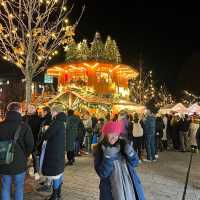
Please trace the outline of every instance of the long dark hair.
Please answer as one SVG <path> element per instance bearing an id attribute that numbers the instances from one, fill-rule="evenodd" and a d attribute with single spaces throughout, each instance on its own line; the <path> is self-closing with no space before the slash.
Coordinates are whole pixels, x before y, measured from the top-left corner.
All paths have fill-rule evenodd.
<path id="1" fill-rule="evenodd" d="M 123 150 L 125 146 L 128 142 L 127 140 L 121 137 L 120 136 L 118 140 L 115 144 L 111 145 L 108 141 L 108 139 L 109 138 L 105 137 L 101 140 L 103 141 L 101 141 L 95 146 L 93 150 L 94 150 L 94 154 L 97 153 L 101 152 L 102 154 L 102 145 L 104 145 L 106 147 L 114 147 L 118 145 L 120 145 L 120 148 L 122 153 L 124 152 Z"/>

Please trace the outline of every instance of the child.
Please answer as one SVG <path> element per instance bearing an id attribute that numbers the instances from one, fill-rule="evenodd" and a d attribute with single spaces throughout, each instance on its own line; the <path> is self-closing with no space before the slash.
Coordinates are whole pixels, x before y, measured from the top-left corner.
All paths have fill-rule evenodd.
<path id="1" fill-rule="evenodd" d="M 124 139 L 119 138 L 121 133 L 122 133 L 123 129 L 122 123 L 110 121 L 103 126 L 102 133 L 104 137 L 102 141 L 97 145 L 94 151 L 95 163 L 95 169 L 100 178 L 100 200 L 145 200 L 144 192 L 139 178 L 134 168 L 138 165 L 139 160 L 137 154 L 133 149 L 131 145 Z"/>

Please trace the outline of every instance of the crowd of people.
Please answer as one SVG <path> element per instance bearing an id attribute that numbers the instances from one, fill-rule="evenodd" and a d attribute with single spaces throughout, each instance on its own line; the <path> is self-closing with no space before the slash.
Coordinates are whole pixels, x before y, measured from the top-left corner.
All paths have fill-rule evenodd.
<path id="1" fill-rule="evenodd" d="M 135 199 L 140 200 L 145 200 L 145 197 L 142 185 L 134 168 L 140 163 L 145 162 L 156 162 L 158 158 L 158 153 L 162 151 L 172 150 L 184 152 L 189 151 L 197 153 L 200 148 L 200 130 L 198 117 L 195 113 L 191 116 L 174 114 L 168 115 L 156 115 L 148 109 L 145 114 L 133 113 L 129 113 L 123 110 L 113 116 L 109 114 L 102 118 L 98 118 L 85 110 L 79 117 L 72 109 L 65 112 L 63 107 L 60 103 L 51 107 L 43 107 L 39 113 L 34 105 L 29 105 L 26 114 L 22 115 L 21 108 L 19 103 L 13 102 L 8 105 L 5 118 L 0 124 L 0 173 L 2 177 L 2 200 L 10 200 L 12 178 L 14 178 L 15 188 L 15 199 L 19 200 L 23 200 L 24 190 L 24 182 L 27 169 L 27 164 L 30 159 L 33 164 L 34 173 L 35 180 L 39 182 L 38 192 L 52 192 L 48 200 L 60 200 L 65 167 L 74 165 L 76 157 L 93 153 L 94 157 L 95 169 L 100 178 L 100 200 L 131 200 Z M 6 151 L 1 150 L 2 146 L 8 141 L 12 141 L 11 144 L 15 150 L 12 162 L 8 164 L 5 157 Z"/>

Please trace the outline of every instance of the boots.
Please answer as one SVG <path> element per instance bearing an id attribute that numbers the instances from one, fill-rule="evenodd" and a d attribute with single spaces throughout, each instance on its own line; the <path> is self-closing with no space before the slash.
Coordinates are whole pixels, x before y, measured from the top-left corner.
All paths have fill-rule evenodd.
<path id="1" fill-rule="evenodd" d="M 60 200 L 62 199 L 58 196 L 60 196 L 59 191 L 59 189 L 54 189 L 52 195 L 50 196 L 51 197 L 45 200 Z M 61 190 L 60 191 L 61 193 Z"/>

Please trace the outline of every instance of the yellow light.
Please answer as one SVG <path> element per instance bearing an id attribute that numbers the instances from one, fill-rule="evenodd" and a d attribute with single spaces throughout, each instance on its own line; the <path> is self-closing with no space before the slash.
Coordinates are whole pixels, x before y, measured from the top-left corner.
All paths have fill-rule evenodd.
<path id="1" fill-rule="evenodd" d="M 9 13 L 8 18 L 12 19 L 14 17 L 12 16 L 14 15 L 10 14 Z"/>
<path id="2" fill-rule="evenodd" d="M 27 32 L 26 37 L 30 37 L 30 33 L 28 33 Z"/>
<path id="3" fill-rule="evenodd" d="M 67 11 L 67 7 L 65 5 L 63 8 L 64 11 Z"/>
<path id="4" fill-rule="evenodd" d="M 42 60 L 42 56 L 38 56 L 38 59 L 41 60 Z"/>
<path id="5" fill-rule="evenodd" d="M 8 60 L 8 57 L 7 56 L 3 56 L 3 59 Z"/>
<path id="6" fill-rule="evenodd" d="M 2 2 L 1 4 L 2 6 L 6 6 L 5 2 Z"/>
<path id="7" fill-rule="evenodd" d="M 54 38 L 56 38 L 56 34 L 54 33 L 51 34 L 52 38 L 56 39 Z"/>
<path id="8" fill-rule="evenodd" d="M 64 22 L 67 23 L 70 21 L 67 19 L 65 19 Z"/>

